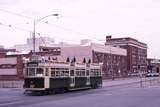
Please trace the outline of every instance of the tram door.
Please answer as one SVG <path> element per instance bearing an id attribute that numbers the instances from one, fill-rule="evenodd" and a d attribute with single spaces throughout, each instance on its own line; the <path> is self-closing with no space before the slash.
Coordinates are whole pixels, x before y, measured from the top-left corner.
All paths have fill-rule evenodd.
<path id="1" fill-rule="evenodd" d="M 88 68 L 86 71 L 87 82 L 86 80 L 86 85 L 90 85 L 90 70 Z"/>
<path id="2" fill-rule="evenodd" d="M 76 70 L 72 69 L 70 71 L 70 87 L 74 87 L 75 85 L 75 71 Z"/>

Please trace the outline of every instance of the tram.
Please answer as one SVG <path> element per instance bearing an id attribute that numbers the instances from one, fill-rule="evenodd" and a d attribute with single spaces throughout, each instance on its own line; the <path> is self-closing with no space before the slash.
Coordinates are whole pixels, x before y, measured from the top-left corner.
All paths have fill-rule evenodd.
<path id="1" fill-rule="evenodd" d="M 45 93 L 44 92 L 50 93 L 62 91 L 62 92 L 71 90 L 75 90 L 89 88 L 97 88 L 102 86 L 102 75 L 101 66 L 98 64 L 87 62 L 89 63 L 77 63 L 76 61 L 62 62 L 47 60 L 29 60 L 31 61 L 27 61 L 24 68 L 24 90 L 27 92 L 32 92 L 30 93 L 39 92 Z"/>

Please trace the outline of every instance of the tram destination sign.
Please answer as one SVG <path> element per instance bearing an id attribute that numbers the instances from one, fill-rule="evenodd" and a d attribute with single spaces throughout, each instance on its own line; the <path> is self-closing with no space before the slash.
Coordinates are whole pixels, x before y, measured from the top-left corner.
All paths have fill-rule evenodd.
<path id="1" fill-rule="evenodd" d="M 38 66 L 38 62 L 31 62 L 27 63 L 27 66 L 32 67 Z"/>

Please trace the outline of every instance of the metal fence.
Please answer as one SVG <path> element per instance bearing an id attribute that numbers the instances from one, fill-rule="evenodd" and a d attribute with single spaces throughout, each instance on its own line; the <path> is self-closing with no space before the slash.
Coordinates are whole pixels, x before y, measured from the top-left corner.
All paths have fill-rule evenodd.
<path id="1" fill-rule="evenodd" d="M 160 77 L 146 77 L 148 78 L 144 77 L 146 78 L 139 78 L 140 80 L 140 87 L 145 87 L 159 84 L 160 82 Z"/>
<path id="2" fill-rule="evenodd" d="M 23 84 L 25 82 L 21 80 L 22 81 L 1 81 L 0 79 L 0 88 L 23 88 Z"/>

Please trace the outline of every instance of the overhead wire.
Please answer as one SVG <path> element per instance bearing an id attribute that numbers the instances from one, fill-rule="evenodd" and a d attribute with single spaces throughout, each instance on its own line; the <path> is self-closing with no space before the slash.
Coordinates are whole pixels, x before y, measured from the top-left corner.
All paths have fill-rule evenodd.
<path id="1" fill-rule="evenodd" d="M 33 19 L 33 17 L 31 17 L 21 14 L 13 12 L 6 10 L 0 8 L 0 11 L 10 14 L 14 15 L 25 18 L 29 19 Z"/>
<path id="2" fill-rule="evenodd" d="M 92 40 L 99 40 L 98 39 L 93 37 L 93 34 L 88 34 L 82 33 L 72 29 L 63 27 L 55 24 L 48 23 L 48 21 L 42 21 L 40 22 L 44 22 L 48 25 L 56 27 L 60 29 L 62 29 L 66 31 L 69 31 L 75 33 L 79 35 L 84 35 L 90 37 L 92 36 Z M 21 17 L 29 19 L 33 19 L 32 20 L 35 18 L 31 17 L 21 14 L 17 13 L 2 9 L 0 9 L 0 11 L 5 12 L 9 14 L 15 15 Z M 14 28 L 25 31 L 31 32 L 33 32 L 25 29 L 19 28 L 14 26 Z M 36 33 L 41 37 L 42 38 L 40 34 Z M 96 37 L 100 35 L 94 35 Z M 11 27 L 13 25 L 8 26 Z M 7 26 L 9 25 L 5 25 Z M 41 32 L 41 34 L 42 34 L 42 33 Z M 47 35 L 48 35 L 48 34 L 47 33 Z M 93 38 L 94 38 L 95 39 L 93 39 Z M 91 40 L 91 39 L 90 38 L 90 40 Z"/>
<path id="3" fill-rule="evenodd" d="M 48 25 L 53 27 L 53 26 L 64 30 L 67 31 L 69 31 L 75 33 L 79 35 L 84 35 L 85 36 L 92 37 L 92 39 L 90 40 L 98 40 L 98 39 L 93 37 L 94 35 L 95 37 L 100 35 L 90 34 L 82 33 L 78 31 L 68 28 L 63 27 L 58 25 L 49 23 L 47 22 Z M 102 41 L 104 40 L 99 40 Z"/>

